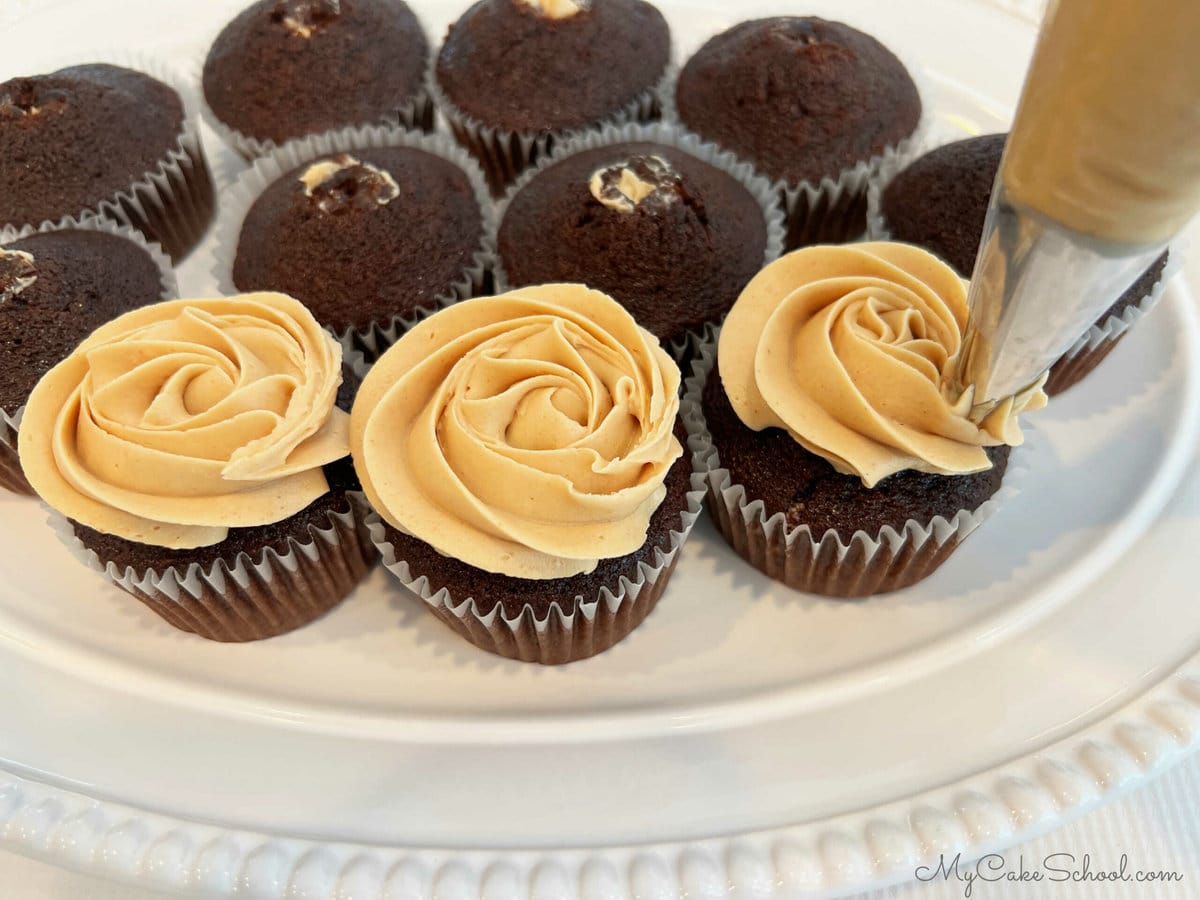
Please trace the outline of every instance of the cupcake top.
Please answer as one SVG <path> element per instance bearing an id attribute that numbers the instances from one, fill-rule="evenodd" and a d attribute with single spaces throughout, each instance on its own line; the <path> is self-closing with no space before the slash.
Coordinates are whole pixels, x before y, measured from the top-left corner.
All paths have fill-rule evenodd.
<path id="1" fill-rule="evenodd" d="M 128 311 L 163 299 L 162 270 L 147 250 L 127 238 L 104 232 L 80 229 L 38 233 L 0 247 L 0 407 L 12 415 L 23 405 L 39 378 L 66 356 L 97 327 Z"/>
<path id="2" fill-rule="evenodd" d="M 616 301 L 580 285 L 545 285 L 455 304 L 417 325 L 382 356 L 365 379 L 352 411 L 351 438 L 354 463 L 368 498 L 385 521 L 440 551 L 485 571 L 528 579 L 564 578 L 594 570 L 600 560 L 630 554 L 644 545 L 653 515 L 666 495 L 665 478 L 683 450 L 675 435 L 680 375 L 674 362 Z"/>
<path id="3" fill-rule="evenodd" d="M 224 28 L 209 50 L 201 76 L 207 105 L 222 123 L 250 137 L 282 143 L 290 138 L 356 124 L 381 121 L 422 92 L 430 47 L 418 20 L 403 0 L 260 0 L 244 10 Z"/>
<path id="4" fill-rule="evenodd" d="M 950 267 L 925 250 L 899 243 L 866 243 L 854 245 L 813 247 L 791 253 L 765 268 L 747 287 L 725 321 L 717 351 L 720 377 L 736 415 L 750 430 L 783 429 L 801 446 L 828 461 L 837 472 L 858 476 L 867 488 L 904 469 L 950 476 L 981 471 L 992 465 L 983 448 L 1023 442 L 1016 415 L 1046 404 L 1040 385 L 997 406 L 982 422 L 971 421 L 972 394 L 951 403 L 943 393 L 950 366 L 959 351 L 967 319 L 966 285 Z"/>
<path id="5" fill-rule="evenodd" d="M 0 83 L 0 223 L 38 223 L 76 214 L 114 196 L 156 169 L 177 145 L 185 123 L 182 100 L 172 88 L 143 73 L 105 64 L 91 64 L 62 69 L 47 75 L 17 78 Z"/>
<path id="6" fill-rule="evenodd" d="M 671 35 L 661 12 L 641 0 L 479 0 L 450 28 L 437 60 L 436 75 L 439 86 L 456 108 L 484 124 L 510 131 L 542 132 L 578 129 L 613 116 L 654 86 L 668 67 Z"/>
<path id="7" fill-rule="evenodd" d="M 617 143 L 573 155 L 542 171 L 512 197 L 499 228 L 498 250 L 507 278 L 512 286 L 567 281 L 583 283 L 613 296 L 648 330 L 668 344 L 722 317 L 763 262 L 768 237 L 763 210 L 752 194 L 731 175 L 679 149 L 655 142 Z"/>
<path id="8" fill-rule="evenodd" d="M 18 446 L 21 465 L 33 489 L 53 508 L 87 527 L 131 541 L 170 548 L 202 547 L 222 542 L 230 528 L 271 524 L 298 512 L 330 489 L 321 467 L 348 454 L 348 416 L 334 407 L 342 374 L 341 347 L 298 301 L 278 293 L 213 299 L 167 301 L 127 313 L 100 328 L 40 380 L 30 396 L 21 425 Z"/>
<path id="9" fill-rule="evenodd" d="M 356 150 L 318 158 L 291 169 L 266 188 L 250 209 L 243 222 L 232 270 L 233 282 L 240 291 L 273 290 L 285 292 L 305 302 L 320 322 L 338 332 L 364 328 L 431 306 L 464 278 L 482 244 L 484 228 L 482 211 L 467 173 L 450 161 L 425 151 L 404 146 Z"/>
<path id="10" fill-rule="evenodd" d="M 744 22 L 710 39 L 688 62 L 679 76 L 675 99 L 681 121 L 690 129 L 751 162 L 772 179 L 794 184 L 838 177 L 839 173 L 879 154 L 913 134 L 919 124 L 922 107 L 918 91 L 903 64 L 877 40 L 844 24 L 811 17 L 779 17 Z"/>

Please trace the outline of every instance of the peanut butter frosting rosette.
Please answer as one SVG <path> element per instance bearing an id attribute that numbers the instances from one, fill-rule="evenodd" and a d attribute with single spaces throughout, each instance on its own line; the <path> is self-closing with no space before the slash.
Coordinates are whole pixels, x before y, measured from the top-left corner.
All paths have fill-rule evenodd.
<path id="1" fill-rule="evenodd" d="M 714 373 L 711 352 L 698 365 L 685 399 L 685 414 L 700 460 L 709 470 L 709 504 L 725 537 L 757 567 L 797 588 L 842 596 L 858 596 L 902 587 L 926 576 L 993 508 L 1010 448 L 1024 441 L 1016 414 L 1044 406 L 1045 397 L 1039 386 L 998 406 L 981 422 L 971 421 L 971 396 L 952 403 L 942 393 L 948 370 L 959 349 L 967 317 L 966 286 L 953 270 L 926 251 L 900 243 L 813 247 L 787 255 L 765 269 L 747 287 L 726 320 L 720 338 Z M 747 459 L 771 447 L 774 486 L 753 482 L 763 460 Z"/>
<path id="2" fill-rule="evenodd" d="M 99 328 L 38 382 L 27 403 L 19 440 L 20 460 L 32 486 L 51 507 L 69 519 L 86 558 L 103 566 L 111 578 L 179 627 L 221 640 L 247 640 L 285 631 L 328 609 L 359 579 L 368 556 L 357 544 L 353 512 L 344 496 L 332 499 L 325 467 L 348 455 L 349 415 L 334 406 L 343 376 L 341 347 L 299 302 L 283 294 L 262 293 L 215 299 L 169 301 L 132 311 Z M 306 550 L 308 568 L 296 565 L 296 550 Z"/>
<path id="3" fill-rule="evenodd" d="M 363 491 L 383 521 L 372 527 L 386 564 L 462 635 L 495 653 L 544 662 L 563 662 L 597 653 L 629 633 L 660 595 L 676 553 L 698 512 L 699 494 L 688 500 L 691 473 L 676 431 L 680 374 L 670 355 L 615 300 L 579 285 L 527 287 L 504 295 L 466 301 L 439 312 L 407 333 L 379 360 L 364 382 L 351 417 L 351 446 Z"/>

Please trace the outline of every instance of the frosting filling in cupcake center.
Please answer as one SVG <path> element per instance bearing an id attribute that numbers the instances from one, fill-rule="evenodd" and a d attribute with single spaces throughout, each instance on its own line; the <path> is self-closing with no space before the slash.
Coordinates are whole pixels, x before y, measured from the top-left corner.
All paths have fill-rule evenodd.
<path id="1" fill-rule="evenodd" d="M 589 189 L 594 198 L 607 207 L 621 213 L 631 213 L 640 207 L 647 209 L 661 208 L 683 200 L 682 177 L 667 161 L 657 155 L 634 156 L 627 161 L 596 170 L 590 178 Z"/>
<path id="2" fill-rule="evenodd" d="M 549 19 L 560 20 L 567 19 L 586 11 L 590 8 L 591 0 L 515 0 L 518 4 L 533 10 L 541 16 Z"/>
<path id="3" fill-rule="evenodd" d="M 281 24 L 292 34 L 307 40 L 316 32 L 332 23 L 341 13 L 340 0 L 279 0 L 274 7 L 271 18 L 274 23 Z"/>
<path id="4" fill-rule="evenodd" d="M 33 255 L 25 251 L 15 250 L 5 250 L 0 247 L 0 304 L 14 299 L 37 280 L 38 275 Z"/>
<path id="5" fill-rule="evenodd" d="M 747 286 L 725 321 L 718 349 L 719 373 L 735 412 L 749 429 L 783 428 L 806 449 L 826 459 L 839 473 L 857 475 L 868 488 L 904 469 L 947 475 L 966 474 L 991 468 L 984 447 L 1023 442 L 1016 414 L 1043 406 L 1047 400 L 1039 385 L 1005 402 L 980 423 L 971 420 L 971 394 L 951 404 L 944 391 L 948 371 L 959 350 L 967 316 L 966 285 L 949 266 L 920 248 L 898 243 L 866 243 L 857 245 L 814 247 L 792 253 L 767 267 Z"/>
<path id="6" fill-rule="evenodd" d="M 348 154 L 340 154 L 331 159 L 318 162 L 306 168 L 298 180 L 303 186 L 305 196 L 311 199 L 321 212 L 328 214 L 338 214 L 354 208 L 365 209 L 386 205 L 399 195 L 399 187 L 390 173 Z"/>

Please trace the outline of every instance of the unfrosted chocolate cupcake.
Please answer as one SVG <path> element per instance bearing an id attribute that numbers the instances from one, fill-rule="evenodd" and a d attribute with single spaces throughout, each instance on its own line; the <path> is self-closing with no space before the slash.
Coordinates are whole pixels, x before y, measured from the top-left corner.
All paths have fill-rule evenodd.
<path id="1" fill-rule="evenodd" d="M 879 220 L 872 225 L 895 240 L 916 244 L 942 257 L 966 279 L 972 275 L 992 190 L 1002 158 L 1007 134 L 994 134 L 953 142 L 932 150 L 895 175 L 885 187 L 871 189 L 878 192 Z M 1113 350 L 1128 328 L 1123 317 L 1139 317 L 1158 299 L 1158 288 L 1169 260 L 1169 252 L 1164 252 L 1095 322 L 1092 329 L 1053 366 L 1046 384 L 1047 394 L 1059 394 L 1085 377 Z M 1113 326 L 1121 320 L 1119 331 Z"/>
<path id="2" fill-rule="evenodd" d="M 430 130 L 434 110 L 423 85 L 431 51 L 421 25 L 404 0 L 260 0 L 244 10 L 223 29 L 208 52 L 202 75 L 204 97 L 213 119 L 239 152 L 249 157 L 295 137 L 354 125 L 383 122 Z"/>
<path id="3" fill-rule="evenodd" d="M 781 228 L 767 182 L 738 170 L 712 146 L 679 141 L 663 128 L 629 128 L 624 133 L 676 141 L 616 141 L 566 156 L 542 169 L 511 196 L 501 219 L 497 247 L 504 281 L 510 286 L 559 282 L 580 282 L 611 295 L 664 343 L 678 349 L 689 333 L 700 333 L 706 324 L 719 322 L 750 278 L 778 253 Z M 775 236 L 769 241 L 768 220 L 774 217 Z"/>
<path id="4" fill-rule="evenodd" d="M 16 78 L 0 84 L 0 224 L 19 226 L 102 212 L 141 230 L 176 259 L 186 254 L 201 236 L 212 215 L 213 187 L 198 139 L 189 126 L 183 100 L 173 87 L 140 71 L 99 63 L 62 69 L 47 75 Z"/>
<path id="5" fill-rule="evenodd" d="M 479 158 L 494 189 L 498 191 L 551 146 L 552 138 L 607 122 L 644 121 L 659 114 L 655 88 L 668 69 L 671 44 L 669 28 L 660 11 L 642 0 L 479 0 L 449 30 L 435 63 L 434 80 L 438 101 L 458 139 Z"/>
<path id="6" fill-rule="evenodd" d="M 0 420 L 0 485 L 19 493 L 32 493 L 17 461 L 15 425 L 33 387 L 47 371 L 65 357 L 96 327 L 130 310 L 166 299 L 174 293 L 174 281 L 167 259 L 146 245 L 135 232 L 118 233 L 116 226 L 94 226 L 110 230 L 67 229 L 35 233 L 0 246 Z"/>
<path id="7" fill-rule="evenodd" d="M 679 76 L 673 98 L 681 124 L 749 161 L 789 193 L 789 247 L 832 240 L 846 240 L 862 232 L 865 220 L 865 177 L 819 192 L 824 179 L 839 183 L 845 172 L 867 164 L 897 147 L 917 130 L 923 110 L 919 93 L 904 65 L 875 38 L 841 23 L 810 17 L 778 17 L 744 22 L 710 39 L 686 64 Z M 796 195 L 801 186 L 809 186 L 809 197 Z"/>
<path id="8" fill-rule="evenodd" d="M 348 339 L 354 334 L 366 352 L 375 353 L 395 339 L 396 323 L 449 299 L 466 296 L 477 279 L 486 228 L 480 197 L 482 180 L 448 158 L 415 146 L 367 146 L 309 158 L 295 166 L 289 164 L 308 152 L 288 144 L 245 176 L 239 190 L 257 195 L 240 223 L 229 222 L 237 247 L 222 247 L 234 286 L 240 291 L 271 290 L 287 293 L 305 302 L 323 325 Z M 470 165 L 466 155 L 445 140 Z M 263 188 L 258 184 L 279 171 Z M 221 241 L 228 237 L 223 220 Z M 415 144 L 433 139 L 413 137 Z"/>

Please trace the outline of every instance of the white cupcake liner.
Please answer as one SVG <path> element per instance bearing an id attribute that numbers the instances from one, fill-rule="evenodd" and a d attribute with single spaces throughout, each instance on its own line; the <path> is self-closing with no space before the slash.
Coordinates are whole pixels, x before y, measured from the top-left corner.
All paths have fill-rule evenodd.
<path id="1" fill-rule="evenodd" d="M 432 54 L 427 77 L 427 89 L 455 137 L 479 162 L 493 191 L 499 197 L 521 173 L 553 150 L 557 143 L 605 126 L 651 121 L 659 117 L 662 109 L 663 92 L 675 79 L 674 67 L 668 64 L 658 81 L 612 114 L 586 126 L 547 132 L 529 132 L 513 131 L 487 125 L 459 108 L 450 100 L 438 83 L 436 73 L 440 47 Z"/>
<path id="2" fill-rule="evenodd" d="M 259 640 L 282 634 L 311 622 L 341 601 L 362 580 L 375 556 L 352 498 L 347 512 L 331 513 L 324 526 L 308 528 L 307 540 L 289 536 L 283 553 L 268 545 L 253 556 L 240 552 L 231 564 L 220 558 L 206 566 L 195 562 L 182 569 L 170 567 L 163 570 L 126 568 L 102 559 L 79 540 L 69 520 L 52 510 L 48 522 L 74 558 L 139 600 L 174 627 L 214 641 L 237 642 Z"/>
<path id="3" fill-rule="evenodd" d="M 53 71 L 68 66 L 101 62 L 136 70 L 168 85 L 181 97 L 184 111 L 182 130 L 175 145 L 158 163 L 155 169 L 145 173 L 127 188 L 89 207 L 57 220 L 46 220 L 41 223 L 7 223 L 6 227 L 19 228 L 26 225 L 58 225 L 90 215 L 103 216 L 136 229 L 161 246 L 177 262 L 187 255 L 204 234 L 212 217 L 215 204 L 214 185 L 195 122 L 198 109 L 197 95 L 192 85 L 165 63 L 153 57 L 125 50 L 79 55 L 48 70 Z"/>
<path id="4" fill-rule="evenodd" d="M 293 140 L 258 158 L 229 184 L 222 187 L 222 206 L 214 231 L 214 276 L 221 292 L 227 294 L 238 293 L 232 274 L 243 222 L 255 202 L 267 188 L 286 173 L 304 163 L 322 156 L 371 148 L 404 147 L 420 150 L 442 158 L 462 169 L 470 181 L 482 217 L 482 236 L 480 245 L 461 277 L 424 307 L 360 329 L 350 328 L 336 335 L 345 349 L 360 349 L 371 359 L 376 358 L 406 330 L 429 314 L 454 303 L 488 291 L 495 257 L 491 236 L 495 233 L 495 210 L 487 185 L 476 161 L 447 135 L 421 133 L 383 126 L 358 126 Z"/>
<path id="5" fill-rule="evenodd" d="M 653 566 L 641 561 L 619 578 L 616 585 L 604 585 L 594 598 L 574 597 L 552 602 L 539 615 L 529 603 L 516 616 L 508 617 L 499 601 L 485 613 L 474 597 L 453 597 L 446 587 L 434 592 L 426 575 L 412 570 L 406 561 L 397 557 L 396 548 L 387 538 L 384 524 L 377 512 L 368 508 L 366 526 L 384 565 L 404 587 L 421 598 L 433 613 L 468 641 L 489 652 L 517 660 L 552 665 L 577 661 L 607 650 L 628 635 L 649 614 L 665 590 L 682 548 L 701 512 L 705 489 L 702 475 L 694 470 L 678 527 L 670 532 L 668 549 L 655 549 Z"/>
<path id="6" fill-rule="evenodd" d="M 786 219 L 785 251 L 817 243 L 842 243 L 854 240 L 863 234 L 868 185 L 873 175 L 883 167 L 896 166 L 902 168 L 918 156 L 935 128 L 935 118 L 928 102 L 931 93 L 925 89 L 922 70 L 897 53 L 917 88 L 922 104 L 921 118 L 912 134 L 874 156 L 842 170 L 837 177 L 825 176 L 819 182 L 805 181 L 796 184 L 780 179 L 773 182 L 773 187 Z M 680 117 L 676 101 L 676 85 L 683 66 L 678 66 L 661 90 L 662 118 L 686 131 L 691 131 Z"/>
<path id="7" fill-rule="evenodd" d="M 703 389 L 716 360 L 716 344 L 703 345 L 687 380 L 681 407 L 696 468 L 702 472 L 706 488 L 705 505 L 723 537 L 750 565 L 794 589 L 835 597 L 856 598 L 898 590 L 921 581 L 942 564 L 958 544 L 1018 493 L 1027 469 L 1019 451 L 1013 452 L 998 492 L 973 510 L 961 509 L 952 517 L 935 516 L 930 523 L 909 519 L 900 531 L 888 525 L 873 535 L 859 529 L 848 540 L 832 528 L 818 538 L 806 524 L 789 529 L 784 511 L 769 514 L 762 500 L 750 500 L 743 485 L 735 484 L 728 470 L 721 467 L 718 449 L 714 444 L 702 410 Z M 1027 444 L 1037 446 L 1033 431 L 1026 426 Z"/>
<path id="8" fill-rule="evenodd" d="M 574 155 L 614 144 L 637 142 L 657 143 L 678 149 L 724 172 L 737 180 L 758 203 L 763 212 L 767 235 L 763 262 L 764 266 L 776 260 L 782 253 L 786 233 L 784 215 L 777 202 L 774 187 L 749 164 L 740 160 L 733 154 L 675 125 L 661 122 L 647 124 L 631 122 L 621 125 L 606 124 L 597 130 L 574 135 L 561 141 L 530 168 L 521 173 L 497 204 L 489 243 L 495 252 L 493 271 L 497 294 L 511 289 L 498 248 L 498 234 L 505 214 L 514 197 L 545 170 Z M 685 359 L 692 345 L 704 337 L 698 333 L 690 333 L 684 337 L 671 342 L 669 348 L 677 360 Z"/>
<path id="9" fill-rule="evenodd" d="M 177 281 L 170 260 L 158 244 L 148 241 L 141 232 L 131 227 L 91 213 L 84 213 L 81 218 L 66 217 L 56 222 L 45 222 L 39 225 L 7 226 L 0 228 L 0 247 L 36 234 L 64 230 L 84 230 L 99 231 L 119 236 L 131 241 L 146 251 L 160 270 L 160 300 L 175 299 L 178 295 Z M 17 437 L 24 408 L 23 404 L 13 412 L 0 408 L 0 488 L 6 488 L 15 493 L 34 494 L 23 474 L 17 456 Z"/>
<path id="10" fill-rule="evenodd" d="M 1145 296 L 1118 314 L 1111 315 L 1093 324 L 1052 366 L 1045 390 L 1051 396 L 1058 395 L 1076 384 L 1100 364 L 1124 334 L 1156 306 L 1170 281 L 1182 268 L 1190 248 L 1185 237 L 1181 236 L 1170 246 L 1168 261 L 1159 279 Z M 910 160 L 894 159 L 887 161 L 872 177 L 868 186 L 868 225 L 867 236 L 868 240 L 885 241 L 894 239 L 882 208 L 882 195 L 892 180 L 912 162 L 936 147 L 928 145 Z"/>

